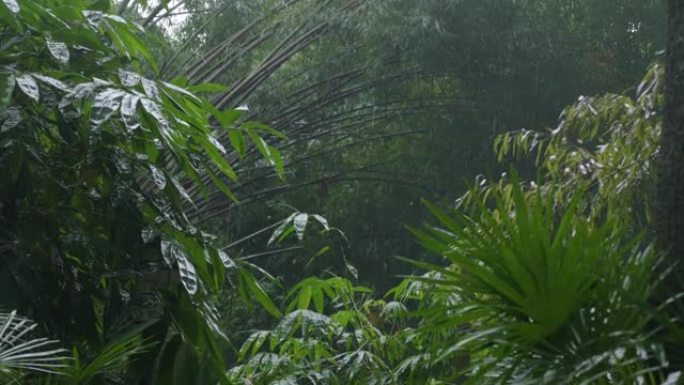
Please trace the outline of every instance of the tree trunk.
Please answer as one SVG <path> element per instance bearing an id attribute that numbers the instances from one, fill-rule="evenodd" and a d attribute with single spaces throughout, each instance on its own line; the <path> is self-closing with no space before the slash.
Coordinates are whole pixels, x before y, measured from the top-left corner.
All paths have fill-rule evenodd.
<path id="1" fill-rule="evenodd" d="M 666 252 L 671 260 L 679 263 L 678 274 L 684 270 L 684 0 L 668 0 L 668 32 L 666 66 L 665 91 L 666 100 L 663 119 L 662 136 L 659 157 L 659 176 L 656 206 L 658 211 L 657 216 L 656 236 L 662 250 Z"/>

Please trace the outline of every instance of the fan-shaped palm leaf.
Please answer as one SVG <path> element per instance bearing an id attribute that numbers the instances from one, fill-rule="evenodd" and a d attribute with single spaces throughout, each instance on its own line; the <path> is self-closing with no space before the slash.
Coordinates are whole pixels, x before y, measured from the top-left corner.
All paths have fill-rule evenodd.
<path id="1" fill-rule="evenodd" d="M 16 310 L 9 313 L 0 313 L 0 382 L 17 383 L 26 371 L 35 371 L 53 373 L 58 369 L 65 367 L 64 349 L 54 347 L 59 341 L 43 338 L 27 338 L 28 334 L 36 328 L 37 324 L 16 314 Z"/>

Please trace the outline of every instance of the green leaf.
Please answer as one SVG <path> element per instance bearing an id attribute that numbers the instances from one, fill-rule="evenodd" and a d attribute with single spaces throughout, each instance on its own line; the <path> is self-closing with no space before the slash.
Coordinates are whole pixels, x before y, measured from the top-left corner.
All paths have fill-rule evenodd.
<path id="1" fill-rule="evenodd" d="M 18 77 L 16 81 L 20 89 L 29 97 L 37 102 L 39 102 L 40 96 L 39 88 L 34 78 L 31 75 L 25 74 Z"/>
<path id="2" fill-rule="evenodd" d="M 300 309 L 308 309 L 309 306 L 312 298 L 312 290 L 311 286 L 305 286 L 300 292 L 298 298 L 298 303 L 297 308 Z"/>
<path id="3" fill-rule="evenodd" d="M 325 231 L 329 231 L 330 229 L 327 219 L 317 214 L 312 214 L 311 216 L 316 220 L 324 227 Z"/>
<path id="4" fill-rule="evenodd" d="M 199 84 L 185 87 L 190 92 L 195 93 L 204 92 L 213 93 L 224 92 L 229 88 L 224 85 L 215 83 L 202 83 L 204 84 Z"/>
<path id="5" fill-rule="evenodd" d="M 241 117 L 245 114 L 245 110 L 237 109 L 233 109 L 227 110 L 221 112 L 215 113 L 216 118 L 221 124 L 224 128 L 228 129 L 232 129 L 235 122 Z"/>
<path id="6" fill-rule="evenodd" d="M 195 267 L 190 261 L 187 256 L 179 247 L 176 246 L 171 248 L 171 255 L 177 264 L 181 282 L 189 294 L 192 295 L 196 294 L 199 287 L 197 273 Z"/>
<path id="7" fill-rule="evenodd" d="M 71 87 L 65 83 L 57 79 L 47 76 L 35 73 L 31 75 L 37 79 L 50 86 L 67 93 L 72 91 Z"/>
<path id="8" fill-rule="evenodd" d="M 297 237 L 300 241 L 303 240 L 304 234 L 308 221 L 308 219 L 309 215 L 304 213 L 299 213 L 294 217 L 293 222 Z"/>
<path id="9" fill-rule="evenodd" d="M 93 112 L 91 121 L 92 121 L 93 126 L 100 126 L 109 120 L 115 112 L 119 110 L 123 97 L 127 93 L 115 88 L 108 88 L 103 91 L 98 93 L 95 97 L 93 103 Z"/>
<path id="10" fill-rule="evenodd" d="M 283 163 L 282 158 L 279 152 L 267 144 L 265 140 L 251 130 L 247 132 L 250 138 L 264 158 L 269 161 L 276 170 L 280 178 L 284 180 L 284 167 Z"/>
<path id="11" fill-rule="evenodd" d="M 0 117 L 4 117 L 6 109 L 10 106 L 12 94 L 14 90 L 15 84 L 15 79 L 14 74 L 10 73 L 5 76 L 0 75 Z"/>
<path id="12" fill-rule="evenodd" d="M 18 0 L 2 0 L 2 1 L 9 11 L 15 14 L 19 13 L 20 9 L 19 5 L 17 1 Z"/>
<path id="13" fill-rule="evenodd" d="M 205 169 L 208 175 L 214 184 L 221 192 L 235 203 L 239 203 L 239 201 L 226 184 L 212 171 L 210 166 L 207 166 Z"/>
<path id="14" fill-rule="evenodd" d="M 69 50 L 66 44 L 62 42 L 59 42 L 48 40 L 46 42 L 49 51 L 53 57 L 63 64 L 68 64 L 70 56 Z"/>
<path id="15" fill-rule="evenodd" d="M 281 132 L 265 124 L 259 122 L 255 122 L 249 121 L 251 122 L 245 122 L 241 124 L 241 127 L 248 130 L 255 130 L 264 132 L 272 135 L 278 138 L 286 140 L 287 136 Z"/>
<path id="16" fill-rule="evenodd" d="M 242 269 L 240 271 L 240 275 L 247 288 L 254 298 L 262 305 L 264 309 L 272 315 L 277 318 L 281 318 L 282 314 L 280 311 L 256 280 L 254 276 L 248 271 Z"/>
<path id="17" fill-rule="evenodd" d="M 237 180 L 237 175 L 228 161 L 222 156 L 221 152 L 225 153 L 225 149 L 212 137 L 207 135 L 208 136 L 198 136 L 195 138 L 199 141 L 206 153 L 220 171 L 225 175 L 232 180 Z"/>
<path id="18" fill-rule="evenodd" d="M 281 153 L 273 146 L 268 146 L 269 153 L 275 169 L 277 173 L 281 180 L 285 180 L 285 172 L 284 165 Z"/>
<path id="19" fill-rule="evenodd" d="M 228 129 L 228 137 L 231 144 L 241 157 L 245 156 L 247 151 L 246 142 L 244 136 L 240 131 L 233 129 Z"/>
<path id="20" fill-rule="evenodd" d="M 281 224 L 276 228 L 269 239 L 266 245 L 270 245 L 280 237 L 286 229 L 295 216 L 297 214 L 296 213 L 291 215 L 287 218 L 283 220 Z"/>
<path id="21" fill-rule="evenodd" d="M 137 119 L 137 106 L 140 101 L 140 95 L 130 94 L 126 93 L 123 97 L 121 101 L 120 111 L 122 119 L 126 127 L 130 130 L 134 130 L 140 128 L 140 123 Z M 153 163 L 156 159 L 156 155 L 149 158 Z M 149 143 L 150 146 L 154 147 L 154 144 Z M 146 141 L 146 145 L 148 144 Z"/>
<path id="22" fill-rule="evenodd" d="M 22 25 L 18 21 L 16 13 L 12 12 L 5 1 L 0 1 L 0 22 L 10 27 L 14 30 L 18 32 L 22 32 Z M 10 1 L 15 1 L 13 0 L 7 0 Z"/>
<path id="23" fill-rule="evenodd" d="M 4 120 L 0 128 L 0 133 L 3 133 L 17 126 L 23 119 L 20 108 L 15 107 L 10 108 L 6 109 L 2 117 Z"/>

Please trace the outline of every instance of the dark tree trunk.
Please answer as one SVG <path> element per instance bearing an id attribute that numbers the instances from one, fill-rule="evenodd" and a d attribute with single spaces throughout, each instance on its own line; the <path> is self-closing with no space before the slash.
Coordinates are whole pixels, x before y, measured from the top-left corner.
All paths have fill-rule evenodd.
<path id="1" fill-rule="evenodd" d="M 665 93 L 666 99 L 663 119 L 662 138 L 659 156 L 659 177 L 656 206 L 657 210 L 657 236 L 661 249 L 666 252 L 671 259 L 680 263 L 678 274 L 684 270 L 684 0 L 668 0 L 668 32 L 666 66 Z"/>

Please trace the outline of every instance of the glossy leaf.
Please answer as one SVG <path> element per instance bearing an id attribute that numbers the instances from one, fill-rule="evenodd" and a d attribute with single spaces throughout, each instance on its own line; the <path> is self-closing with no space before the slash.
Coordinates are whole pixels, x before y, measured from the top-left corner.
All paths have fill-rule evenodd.
<path id="1" fill-rule="evenodd" d="M 16 82 L 19 87 L 23 92 L 25 94 L 32 99 L 37 102 L 40 100 L 40 92 L 37 84 L 34 78 L 31 75 L 25 74 L 16 78 Z"/>
<path id="2" fill-rule="evenodd" d="M 64 64 L 69 62 L 70 55 L 69 50 L 66 44 L 62 42 L 59 42 L 48 40 L 46 42 L 48 49 L 52 56 L 60 62 Z"/>

